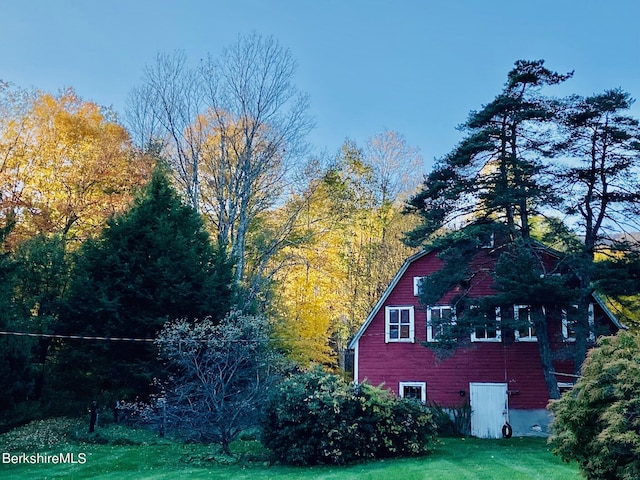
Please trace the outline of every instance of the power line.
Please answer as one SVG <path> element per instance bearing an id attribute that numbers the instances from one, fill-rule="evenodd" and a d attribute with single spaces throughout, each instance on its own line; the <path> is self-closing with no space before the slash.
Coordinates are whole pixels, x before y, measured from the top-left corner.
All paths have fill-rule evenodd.
<path id="1" fill-rule="evenodd" d="M 70 335 L 50 334 L 8 331 L 0 331 L 0 335 L 11 336 L 33 337 L 38 338 L 67 339 L 102 341 L 138 342 L 139 343 L 154 343 L 157 339 L 149 338 L 108 337 L 100 336 Z M 265 343 L 271 340 L 303 342 L 314 342 L 317 340 L 324 340 L 324 337 L 301 337 L 297 338 L 272 338 L 264 340 Z M 259 340 L 234 339 L 236 340 L 228 340 L 233 343 L 251 343 Z M 380 334 L 368 334 L 372 336 Z"/>
<path id="2" fill-rule="evenodd" d="M 140 338 L 114 337 L 93 336 L 73 335 L 45 334 L 39 333 L 18 332 L 0 331 L 0 335 L 20 336 L 45 338 L 60 339 L 74 339 L 87 340 L 110 341 L 140 342 L 153 343 L 156 339 Z"/>

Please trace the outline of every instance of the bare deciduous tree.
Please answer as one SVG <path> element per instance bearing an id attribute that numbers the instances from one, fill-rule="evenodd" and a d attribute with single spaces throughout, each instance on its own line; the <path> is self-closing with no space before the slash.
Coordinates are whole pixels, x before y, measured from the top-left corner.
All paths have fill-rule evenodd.
<path id="1" fill-rule="evenodd" d="M 303 157 L 306 152 L 305 136 L 313 126 L 308 113 L 308 96 L 298 92 L 292 82 L 296 66 L 289 50 L 282 48 L 275 39 L 253 34 L 240 38 L 217 58 L 208 57 L 195 69 L 187 69 L 184 54 L 158 55 L 156 67 L 146 69 L 144 85 L 131 96 L 129 115 L 138 138 L 148 144 L 161 138 L 161 155 L 169 159 L 190 201 L 206 215 L 217 233 L 219 244 L 227 248 L 236 264 L 236 280 L 252 286 L 252 279 L 247 279 L 247 235 L 253 222 L 258 216 L 283 200 L 296 169 L 304 166 Z M 276 244 L 287 231 L 277 232 Z M 265 256 L 273 248 L 265 248 Z"/>
<path id="2" fill-rule="evenodd" d="M 146 150 L 154 149 L 164 157 L 172 166 L 190 204 L 196 209 L 200 208 L 199 188 L 200 153 L 204 139 L 199 113 L 202 107 L 202 86 L 196 73 L 187 67 L 185 54 L 180 51 L 173 54 L 157 54 L 155 65 L 145 69 L 145 81 L 143 85 L 135 89 L 129 98 L 127 112 L 131 131 L 140 147 Z"/>
<path id="3" fill-rule="evenodd" d="M 408 145 L 403 135 L 395 131 L 387 130 L 368 139 L 365 150 L 365 156 L 372 169 L 376 184 L 376 195 L 380 204 L 383 205 L 389 202 L 404 201 L 408 195 L 413 194 L 421 181 L 423 169 L 422 157 L 418 148 Z"/>

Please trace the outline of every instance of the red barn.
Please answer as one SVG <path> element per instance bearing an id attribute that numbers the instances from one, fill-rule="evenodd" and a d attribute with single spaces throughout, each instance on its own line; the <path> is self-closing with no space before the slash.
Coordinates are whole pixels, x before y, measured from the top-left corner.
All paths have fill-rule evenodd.
<path id="1" fill-rule="evenodd" d="M 450 355 L 443 357 L 428 347 L 429 343 L 438 341 L 437 327 L 431 326 L 431 320 L 454 315 L 450 303 L 457 293 L 455 289 L 444 295 L 435 305 L 425 308 L 419 301 L 420 279 L 440 269 L 443 264 L 435 251 L 423 251 L 407 259 L 350 343 L 354 353 L 354 378 L 356 382 L 366 381 L 374 385 L 382 384 L 400 396 L 417 398 L 426 403 L 434 403 L 444 408 L 456 408 L 468 403 L 471 407 L 471 434 L 480 437 L 493 439 L 503 435 L 503 426 L 508 423 L 515 436 L 546 434 L 550 420 L 546 407 L 549 400 L 534 328 L 500 329 L 500 319 L 526 318 L 529 314 L 528 305 L 511 305 L 496 309 L 496 328 L 475 328 L 468 339 Z M 560 388 L 570 388 L 575 378 L 571 352 L 574 340 L 571 327 L 563 312 L 546 316 L 552 350 L 565 355 L 555 355 L 554 366 Z M 493 248 L 479 248 L 471 263 L 473 274 L 466 291 L 468 298 L 479 298 L 494 294 L 492 273 L 498 258 Z M 599 333 L 610 334 L 623 327 L 598 296 L 594 295 L 589 308 L 589 320 Z M 559 259 L 550 250 L 540 247 L 543 262 L 552 264 Z"/>

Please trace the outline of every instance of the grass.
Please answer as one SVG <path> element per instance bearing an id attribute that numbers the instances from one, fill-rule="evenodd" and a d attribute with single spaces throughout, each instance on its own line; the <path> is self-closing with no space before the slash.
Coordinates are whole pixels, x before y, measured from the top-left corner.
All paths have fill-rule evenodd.
<path id="1" fill-rule="evenodd" d="M 237 441 L 232 446 L 233 458 L 222 456 L 216 447 L 200 445 L 188 445 L 161 439 L 149 432 L 110 426 L 103 429 L 96 435 L 85 434 L 83 425 L 67 421 L 55 426 L 40 424 L 0 436 L 0 450 L 14 454 L 47 454 L 70 453 L 87 455 L 85 464 L 14 464 L 0 463 L 0 476 L 3 480 L 24 479 L 97 479 L 101 480 L 220 479 L 318 479 L 333 480 L 368 479 L 491 480 L 495 479 L 522 480 L 578 480 L 580 476 L 576 466 L 565 464 L 552 455 L 544 439 L 532 438 L 514 438 L 507 440 L 483 440 L 468 438 L 440 438 L 433 454 L 424 457 L 370 462 L 347 467 L 293 467 L 270 464 L 268 453 L 254 440 Z M 56 444 L 47 444 L 46 436 L 56 440 Z M 46 435 L 34 434 L 45 429 Z M 67 431 L 66 437 L 58 431 Z"/>

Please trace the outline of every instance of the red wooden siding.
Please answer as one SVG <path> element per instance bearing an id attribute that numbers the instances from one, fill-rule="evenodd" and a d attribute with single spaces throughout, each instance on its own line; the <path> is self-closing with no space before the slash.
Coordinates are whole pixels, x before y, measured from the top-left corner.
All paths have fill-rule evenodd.
<path id="1" fill-rule="evenodd" d="M 428 275 L 441 268 L 443 262 L 432 252 L 416 259 L 408 265 L 405 272 L 388 294 L 386 299 L 361 335 L 357 343 L 357 381 L 367 381 L 374 385 L 382 385 L 398 394 L 399 382 L 427 382 L 427 401 L 446 407 L 457 406 L 469 400 L 469 382 L 484 382 L 507 383 L 510 409 L 544 409 L 548 402 L 547 388 L 543 377 L 537 342 L 517 342 L 503 334 L 502 342 L 473 342 L 459 348 L 448 357 L 438 358 L 434 351 L 422 345 L 426 340 L 426 312 L 414 295 L 413 278 Z M 385 342 L 385 306 L 412 306 L 415 310 L 415 339 L 413 343 Z M 474 273 L 468 292 L 469 296 L 480 297 L 494 294 L 491 272 L 495 262 L 488 250 L 480 250 L 471 265 Z M 573 374 L 571 351 L 572 343 L 563 341 L 561 314 L 551 314 L 548 327 L 552 342 L 552 348 L 557 351 L 564 350 L 564 360 L 555 362 L 556 371 Z M 443 297 L 437 304 L 445 305 L 457 294 L 453 290 Z M 558 380 L 567 383 L 571 377 L 563 377 Z M 502 312 L 503 318 L 514 312 Z M 550 256 L 548 263 L 550 268 L 553 260 Z"/>

